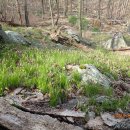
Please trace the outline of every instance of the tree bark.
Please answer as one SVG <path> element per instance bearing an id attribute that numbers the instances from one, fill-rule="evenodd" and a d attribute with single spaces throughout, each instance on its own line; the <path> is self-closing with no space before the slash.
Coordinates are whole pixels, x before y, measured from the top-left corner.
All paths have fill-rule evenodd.
<path id="1" fill-rule="evenodd" d="M 44 5 L 45 4 L 44 0 L 41 0 L 42 8 L 42 20 L 44 17 L 44 12 L 45 14 Z"/>
<path id="2" fill-rule="evenodd" d="M 73 5 L 72 0 L 70 0 L 70 11 L 72 16 L 72 13 L 73 9 L 71 8 L 73 8 L 72 3 Z"/>
<path id="3" fill-rule="evenodd" d="M 98 3 L 98 18 L 100 21 L 101 17 L 101 0 L 99 0 Z"/>
<path id="4" fill-rule="evenodd" d="M 82 38 L 82 0 L 78 0 L 79 2 L 79 29 L 80 35 Z"/>
<path id="5" fill-rule="evenodd" d="M 57 13 L 57 18 L 55 24 L 56 25 L 58 25 L 59 17 L 59 0 L 56 0 Z"/>
<path id="6" fill-rule="evenodd" d="M 64 8 L 64 16 L 66 17 L 67 16 L 68 8 L 68 0 L 64 0 L 65 5 Z"/>
<path id="7" fill-rule="evenodd" d="M 50 11 L 52 23 L 52 27 L 54 27 L 54 20 L 52 8 L 52 0 L 49 0 Z"/>
<path id="8" fill-rule="evenodd" d="M 19 16 L 19 20 L 22 26 L 23 23 L 22 16 L 22 14 L 21 13 L 19 0 L 16 0 L 17 4 L 17 8 Z"/>
<path id="9" fill-rule="evenodd" d="M 24 0 L 24 5 L 25 17 L 25 23 L 26 27 L 29 27 L 30 25 L 29 19 L 28 12 L 27 0 Z"/>

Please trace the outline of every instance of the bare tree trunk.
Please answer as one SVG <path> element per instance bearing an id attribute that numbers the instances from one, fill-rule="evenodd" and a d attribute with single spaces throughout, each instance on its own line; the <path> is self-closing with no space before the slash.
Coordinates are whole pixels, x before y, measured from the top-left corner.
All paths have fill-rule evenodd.
<path id="1" fill-rule="evenodd" d="M 101 0 L 98 0 L 98 18 L 100 21 L 101 17 Z"/>
<path id="2" fill-rule="evenodd" d="M 72 4 L 72 0 L 70 0 L 70 7 L 71 15 L 73 10 L 72 8 L 73 8 Z"/>
<path id="3" fill-rule="evenodd" d="M 109 20 L 110 16 L 110 12 L 111 0 L 108 0 L 107 7 L 107 17 Z"/>
<path id="4" fill-rule="evenodd" d="M 27 0 L 24 0 L 24 5 L 25 17 L 25 24 L 27 27 L 30 26 L 29 18 L 28 15 L 28 11 Z"/>
<path id="5" fill-rule="evenodd" d="M 114 8 L 114 1 L 110 0 L 110 17 L 108 18 L 112 19 L 113 18 Z"/>
<path id="6" fill-rule="evenodd" d="M 117 17 L 120 18 L 121 14 L 121 10 L 122 2 L 124 1 L 120 0 L 119 3 L 117 13 Z"/>
<path id="7" fill-rule="evenodd" d="M 85 0 L 83 0 L 82 3 L 82 7 L 83 17 L 85 14 Z"/>
<path id="8" fill-rule="evenodd" d="M 122 14 L 121 18 L 122 17 L 126 16 L 126 13 L 129 6 L 129 0 L 125 0 L 123 4 Z"/>
<path id="9" fill-rule="evenodd" d="M 19 0 L 16 0 L 17 6 L 17 10 L 19 15 L 19 19 L 22 26 L 23 23 L 22 17 L 21 13 Z"/>
<path id="10" fill-rule="evenodd" d="M 15 15 L 14 16 L 15 12 L 15 6 L 14 3 L 12 9 L 13 7 L 12 12 L 11 20 L 9 20 L 13 23 L 14 23 Z"/>
<path id="11" fill-rule="evenodd" d="M 53 28 L 54 26 L 54 20 L 52 8 L 52 0 L 49 0 L 50 11 L 51 15 L 52 25 Z"/>
<path id="12" fill-rule="evenodd" d="M 85 12 L 87 16 L 88 14 L 88 0 L 86 0 L 85 7 Z"/>
<path id="13" fill-rule="evenodd" d="M 68 8 L 68 0 L 64 0 L 65 5 L 64 8 L 64 16 L 66 17 L 67 16 Z"/>
<path id="14" fill-rule="evenodd" d="M 80 35 L 82 38 L 82 0 L 78 0 L 79 2 L 79 29 Z"/>
<path id="15" fill-rule="evenodd" d="M 58 25 L 59 17 L 59 0 L 56 0 L 57 12 L 57 18 L 55 24 L 56 25 Z"/>
<path id="16" fill-rule="evenodd" d="M 42 18 L 44 18 L 44 14 L 45 12 L 44 7 L 45 1 L 43 0 L 41 0 L 42 8 Z"/>

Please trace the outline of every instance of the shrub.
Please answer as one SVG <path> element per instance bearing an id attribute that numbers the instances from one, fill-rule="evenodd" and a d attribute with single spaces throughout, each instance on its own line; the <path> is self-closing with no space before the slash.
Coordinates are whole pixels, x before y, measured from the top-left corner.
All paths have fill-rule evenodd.
<path id="1" fill-rule="evenodd" d="M 86 30 L 88 27 L 89 21 L 87 19 L 83 18 L 82 19 L 82 30 Z"/>
<path id="2" fill-rule="evenodd" d="M 76 24 L 78 20 L 79 19 L 75 16 L 69 16 L 68 19 L 69 23 L 73 25 L 73 26 L 76 25 Z"/>
<path id="3" fill-rule="evenodd" d="M 95 27 L 91 30 L 94 32 L 100 32 L 100 28 L 99 27 Z"/>
<path id="4" fill-rule="evenodd" d="M 69 23 L 73 25 L 74 27 L 74 25 L 78 25 L 79 21 L 78 17 L 76 16 L 69 16 L 68 21 L 69 19 Z M 82 30 L 86 30 L 88 28 L 88 24 L 89 24 L 88 20 L 84 18 L 83 17 L 81 21 L 82 25 Z"/>

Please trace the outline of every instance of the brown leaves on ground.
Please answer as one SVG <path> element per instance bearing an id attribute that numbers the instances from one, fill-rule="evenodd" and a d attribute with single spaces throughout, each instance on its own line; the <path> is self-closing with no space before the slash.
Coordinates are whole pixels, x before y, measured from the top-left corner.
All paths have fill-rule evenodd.
<path id="1" fill-rule="evenodd" d="M 113 86 L 115 91 L 116 96 L 121 97 L 125 95 L 125 94 L 130 92 L 130 83 L 129 82 L 127 83 L 121 80 L 119 81 L 117 81 L 113 82 Z"/>

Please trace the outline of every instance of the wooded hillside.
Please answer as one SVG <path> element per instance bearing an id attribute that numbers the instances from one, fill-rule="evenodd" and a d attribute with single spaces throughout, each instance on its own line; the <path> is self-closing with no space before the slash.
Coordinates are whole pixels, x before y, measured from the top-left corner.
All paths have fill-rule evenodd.
<path id="1" fill-rule="evenodd" d="M 52 17 L 57 18 L 66 17 L 74 15 L 78 15 L 79 5 L 79 0 L 0 0 L 0 21 L 10 21 L 13 23 L 21 24 L 22 25 L 26 24 L 28 26 L 29 24 L 33 24 L 37 25 L 37 22 L 41 22 L 45 20 L 43 19 L 48 19 Z M 88 18 L 94 18 L 102 20 L 107 20 L 105 21 L 111 22 L 109 20 L 115 21 L 119 22 L 122 21 L 126 23 L 129 21 L 130 3 L 130 1 L 128 0 L 81 0 L 82 4 L 81 7 L 82 15 Z M 51 13 L 51 9 L 52 11 L 52 16 Z"/>
<path id="2" fill-rule="evenodd" d="M 0 130 L 130 130 L 130 0 L 0 0 Z"/>

